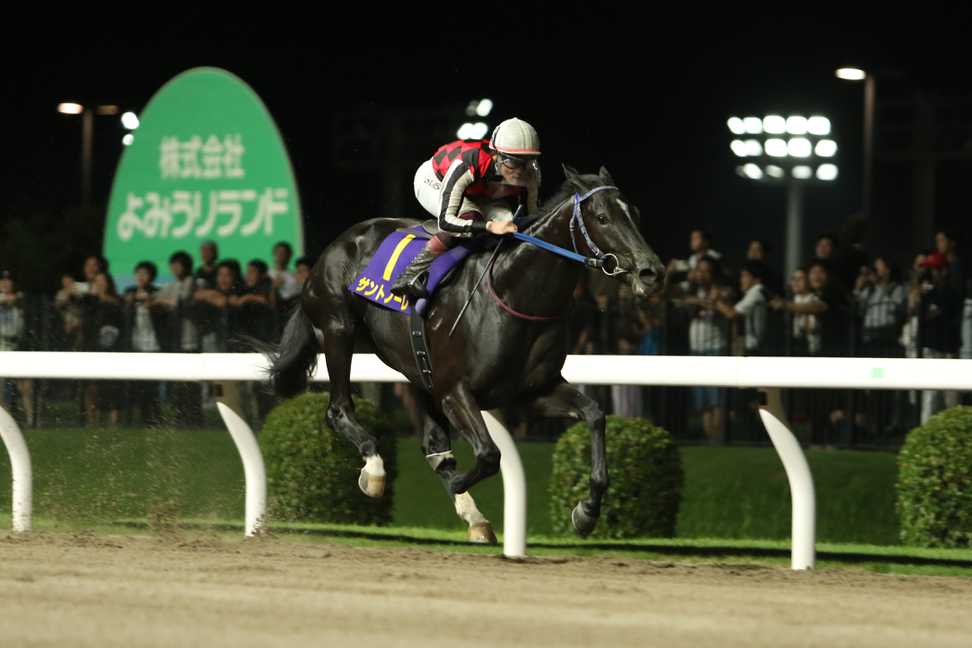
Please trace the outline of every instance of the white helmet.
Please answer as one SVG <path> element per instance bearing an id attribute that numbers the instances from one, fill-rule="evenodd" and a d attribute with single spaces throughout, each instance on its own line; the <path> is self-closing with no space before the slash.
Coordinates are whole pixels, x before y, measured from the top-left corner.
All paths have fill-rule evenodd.
<path id="1" fill-rule="evenodd" d="M 536 130 L 528 123 L 517 118 L 511 118 L 500 123 L 493 132 L 490 141 L 490 147 L 497 152 L 515 157 L 524 156 L 537 156 L 541 154 L 539 140 Z"/>

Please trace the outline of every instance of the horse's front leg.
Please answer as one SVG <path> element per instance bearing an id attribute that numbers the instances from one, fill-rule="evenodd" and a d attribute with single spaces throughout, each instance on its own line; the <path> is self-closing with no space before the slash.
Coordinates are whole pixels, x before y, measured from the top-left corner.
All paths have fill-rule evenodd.
<path id="1" fill-rule="evenodd" d="M 451 495 L 460 495 L 480 481 L 497 473 L 500 466 L 500 451 L 491 439 L 479 406 L 469 388 L 460 382 L 447 391 L 441 402 L 441 410 L 451 424 L 471 445 L 475 456 L 475 463 L 472 469 L 465 473 L 455 474 L 451 479 L 448 485 Z"/>
<path id="2" fill-rule="evenodd" d="M 456 513 L 468 526 L 468 537 L 471 542 L 492 544 L 496 544 L 496 538 L 489 521 L 479 510 L 470 493 L 453 494 L 450 486 L 458 471 L 457 463 L 451 448 L 451 443 L 447 432 L 448 422 L 438 413 L 432 411 L 428 394 L 409 385 L 414 392 L 416 417 L 421 421 L 422 445 L 426 460 L 431 468 L 440 478 L 454 506 Z"/>
<path id="3" fill-rule="evenodd" d="M 589 483 L 590 499 L 577 503 L 571 514 L 571 521 L 577 533 L 582 536 L 588 535 L 594 528 L 600 513 L 602 501 L 608 487 L 608 480 L 605 445 L 605 416 L 597 403 L 574 387 L 565 382 L 559 384 L 548 393 L 527 404 L 528 411 L 535 416 L 586 422 L 591 435 L 592 458 L 591 475 Z"/>

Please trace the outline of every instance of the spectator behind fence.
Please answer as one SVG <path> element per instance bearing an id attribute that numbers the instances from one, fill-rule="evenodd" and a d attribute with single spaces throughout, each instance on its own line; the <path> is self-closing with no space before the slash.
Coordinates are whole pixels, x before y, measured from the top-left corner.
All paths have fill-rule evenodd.
<path id="1" fill-rule="evenodd" d="M 723 300 L 716 301 L 716 306 L 722 316 L 729 320 L 743 319 L 744 332 L 743 355 L 756 355 L 765 354 L 767 337 L 767 300 L 764 283 L 767 273 L 766 265 L 759 261 L 747 261 L 740 272 L 740 286 L 743 297 L 733 305 Z"/>
<path id="2" fill-rule="evenodd" d="M 61 288 L 55 295 L 55 308 L 60 317 L 61 330 L 63 334 L 62 348 L 69 351 L 80 351 L 82 347 L 82 296 L 87 290 L 87 285 L 77 282 L 68 272 L 61 276 Z"/>
<path id="3" fill-rule="evenodd" d="M 55 307 L 60 317 L 61 329 L 63 333 L 62 348 L 71 351 L 81 351 L 84 347 L 83 316 L 84 312 L 83 299 L 90 291 L 95 277 L 101 272 L 107 272 L 108 264 L 107 260 L 97 255 L 90 255 L 84 259 L 82 267 L 83 281 L 78 282 L 68 273 L 63 274 L 61 278 L 61 288 L 55 296 Z"/>
<path id="4" fill-rule="evenodd" d="M 771 261 L 772 247 L 768 241 L 760 239 L 753 239 L 748 244 L 747 249 L 746 260 L 760 262 L 764 265 L 765 271 L 765 275 L 762 283 L 769 293 L 776 295 L 783 295 L 783 284 L 781 275 L 775 269 Z"/>
<path id="5" fill-rule="evenodd" d="M 959 356 L 964 359 L 972 357 L 972 289 L 972 280 L 966 276 L 963 263 L 957 252 L 959 241 L 955 232 L 940 229 L 936 234 L 936 250 L 945 255 L 948 262 L 949 282 L 953 289 L 958 293 L 963 305 L 963 311 L 960 317 L 960 336 L 961 342 Z"/>
<path id="6" fill-rule="evenodd" d="M 816 259 L 810 263 L 807 273 L 810 290 L 817 299 L 800 303 L 777 298 L 770 301 L 771 308 L 798 315 L 812 315 L 816 316 L 820 339 L 819 355 L 830 357 L 847 356 L 851 349 L 848 342 L 852 336 L 848 310 L 848 298 L 838 281 L 832 278 L 829 263 L 823 259 Z M 841 394 L 832 390 L 820 390 L 813 398 L 814 429 L 817 442 L 829 442 L 836 438 L 848 444 L 851 440 L 849 423 L 845 419 L 845 407 Z"/>
<path id="7" fill-rule="evenodd" d="M 230 305 L 234 308 L 232 321 L 234 332 L 250 336 L 262 341 L 270 341 L 273 336 L 275 323 L 274 310 L 275 295 L 273 282 L 269 275 L 266 263 L 258 259 L 253 259 L 248 263 L 243 286 L 238 295 L 230 296 Z M 242 349 L 230 348 L 231 351 Z"/>
<path id="8" fill-rule="evenodd" d="M 674 259 L 668 263 L 669 284 L 678 287 L 680 293 L 686 295 L 692 292 L 693 274 L 700 260 L 707 257 L 717 260 L 721 260 L 721 254 L 711 248 L 711 235 L 703 229 L 698 228 L 691 230 L 689 243 L 690 249 L 690 254 L 687 259 Z"/>
<path id="9" fill-rule="evenodd" d="M 620 355 L 629 355 L 636 354 L 645 331 L 642 322 L 641 314 L 630 287 L 623 285 L 619 287 L 615 306 L 612 310 L 613 336 L 617 346 L 611 351 Z M 611 385 L 612 413 L 622 416 L 640 418 L 644 416 L 644 400 L 641 387 L 637 385 Z"/>
<path id="10" fill-rule="evenodd" d="M 836 234 L 829 232 L 818 236 L 815 244 L 813 260 L 823 261 L 828 274 L 827 281 L 833 286 L 839 286 L 845 293 L 851 288 L 860 268 L 855 268 L 848 273 L 842 272 L 844 260 L 841 255 L 839 239 Z"/>
<path id="11" fill-rule="evenodd" d="M 239 294 L 239 282 L 236 266 L 227 259 L 218 264 L 215 276 L 215 283 L 211 288 L 199 287 L 199 272 L 196 273 L 197 287 L 193 294 L 193 302 L 198 316 L 201 338 L 201 347 L 203 352 L 226 352 L 226 341 L 228 337 L 230 298 Z"/>
<path id="12" fill-rule="evenodd" d="M 99 255 L 89 255 L 84 262 L 82 270 L 84 281 L 81 287 L 82 292 L 90 292 L 93 283 L 98 274 L 103 273 L 107 274 L 109 269 L 109 264 L 106 258 Z"/>
<path id="13" fill-rule="evenodd" d="M 20 350 L 24 347 L 25 327 L 25 320 L 23 306 L 23 294 L 15 291 L 14 279 L 10 271 L 0 269 L 0 353 Z M 14 396 L 18 397 L 28 425 L 33 425 L 35 415 L 33 381 L 28 379 L 21 379 L 8 381 L 0 375 L 0 405 L 9 412 L 13 411 L 12 404 Z M 2 359 L 0 359 L 0 369 L 2 369 Z"/>
<path id="14" fill-rule="evenodd" d="M 922 293 L 921 288 L 921 277 L 924 272 L 923 265 L 926 257 L 926 253 L 919 253 L 914 258 L 908 273 L 906 286 L 907 294 L 905 321 L 902 327 L 899 342 L 906 358 L 919 358 L 918 339 L 918 331 L 919 325 L 918 318 Z M 919 392 L 909 389 L 908 396 L 908 406 L 916 410 L 920 419 L 920 403 Z"/>
<path id="15" fill-rule="evenodd" d="M 136 284 L 126 289 L 123 298 L 125 309 L 126 324 L 125 329 L 129 334 L 129 346 L 132 351 L 144 353 L 155 353 L 163 351 L 162 334 L 165 329 L 165 304 L 156 300 L 157 287 L 154 283 L 157 276 L 157 266 L 151 261 L 142 261 L 137 264 L 134 271 Z M 129 383 L 130 403 L 139 407 L 142 422 L 149 425 L 158 424 L 161 420 L 160 385 L 159 381 L 133 381 Z"/>
<path id="16" fill-rule="evenodd" d="M 110 274 L 100 272 L 92 280 L 89 293 L 83 298 L 83 349 L 87 351 L 114 352 L 122 350 L 122 328 L 124 324 L 121 301 L 116 290 L 114 281 Z M 108 413 L 108 422 L 114 426 L 118 426 L 122 397 L 123 384 L 119 381 L 90 381 L 84 388 L 84 409 L 88 425 L 98 425 L 101 414 Z"/>
<path id="17" fill-rule="evenodd" d="M 291 245 L 285 241 L 280 241 L 274 245 L 272 252 L 274 267 L 268 271 L 271 279 L 274 296 L 275 306 L 280 313 L 288 313 L 295 300 L 300 294 L 302 286 L 298 281 L 295 275 L 288 270 L 293 253 Z"/>
<path id="18" fill-rule="evenodd" d="M 244 286 L 244 272 L 243 268 L 238 260 L 234 258 L 228 258 L 223 262 L 231 268 L 236 282 L 235 286 L 237 294 L 240 294 Z"/>
<path id="19" fill-rule="evenodd" d="M 592 354 L 594 350 L 594 341 L 597 329 L 598 311 L 598 306 L 590 292 L 589 279 L 586 272 L 575 286 L 569 313 L 567 318 L 568 334 L 568 354 Z M 598 399 L 598 389 L 591 385 L 579 385 L 578 390 L 594 399 Z"/>
<path id="20" fill-rule="evenodd" d="M 966 285 L 964 293 L 963 308 L 961 319 L 962 324 L 961 333 L 961 341 L 960 358 L 965 359 L 972 359 L 972 284 L 972 279 L 966 279 Z"/>
<path id="21" fill-rule="evenodd" d="M 925 272 L 923 267 L 927 254 L 921 253 L 915 256 L 908 276 L 907 293 L 906 318 L 899 341 L 905 352 L 907 358 L 919 358 L 918 339 L 918 316 L 920 308 L 922 276 Z"/>
<path id="22" fill-rule="evenodd" d="M 200 351 L 200 341 L 198 328 L 195 322 L 194 302 L 192 298 L 195 288 L 192 257 L 186 251 L 177 251 L 170 256 L 169 265 L 174 281 L 162 287 L 156 295 L 158 302 L 163 305 L 168 312 L 169 325 L 167 330 L 171 340 L 168 346 L 173 350 L 183 353 L 195 353 Z M 172 384 L 173 403 L 178 413 L 177 420 L 188 426 L 200 426 L 203 422 L 201 403 L 201 384 L 196 382 L 180 382 Z"/>
<path id="23" fill-rule="evenodd" d="M 595 321 L 597 310 L 597 305 L 590 293 L 587 277 L 585 274 L 575 287 L 567 324 L 569 333 L 568 348 L 570 354 L 588 354 L 593 353 L 593 338 L 595 334 Z"/>
<path id="24" fill-rule="evenodd" d="M 963 299 L 965 295 L 965 281 L 964 266 L 957 252 L 958 243 L 956 235 L 952 232 L 944 230 L 940 230 L 936 233 L 935 241 L 936 250 L 945 257 L 947 263 L 949 283 L 953 290 Z"/>
<path id="25" fill-rule="evenodd" d="M 792 344 L 791 355 L 801 356 L 819 354 L 821 350 L 821 337 L 819 325 L 816 315 L 801 308 L 792 311 L 791 333 L 792 337 Z M 795 304 L 799 305 L 820 301 L 818 297 L 810 291 L 806 271 L 798 268 L 791 277 L 790 286 Z"/>
<path id="26" fill-rule="evenodd" d="M 135 285 L 126 289 L 123 295 L 127 321 L 126 329 L 131 335 L 128 346 L 132 350 L 138 352 L 162 352 L 161 334 L 164 329 L 163 317 L 165 305 L 156 300 L 157 286 L 153 283 L 157 275 L 157 266 L 148 260 L 137 263 L 134 271 Z"/>
<path id="27" fill-rule="evenodd" d="M 637 353 L 641 355 L 661 355 L 663 351 L 663 341 L 665 305 L 658 294 L 649 297 L 646 303 L 642 303 L 639 308 L 641 325 L 643 334 L 639 343 Z"/>
<path id="28" fill-rule="evenodd" d="M 920 275 L 918 313 L 919 328 L 918 337 L 922 346 L 922 356 L 928 358 L 956 358 L 960 346 L 959 331 L 961 308 L 960 296 L 955 291 L 949 279 L 949 264 L 945 255 L 936 251 L 926 256 L 921 265 L 923 271 Z M 927 390 L 922 392 L 921 421 L 922 425 L 933 415 L 945 407 L 957 405 L 957 394 L 953 392 L 945 393 L 938 391 Z"/>
<path id="29" fill-rule="evenodd" d="M 211 240 L 207 240 L 200 244 L 200 264 L 197 268 L 194 274 L 197 288 L 211 289 L 215 288 L 217 282 L 218 260 L 218 247 L 215 241 Z"/>
<path id="30" fill-rule="evenodd" d="M 230 330 L 235 323 L 234 313 L 231 313 L 231 303 L 239 294 L 239 276 L 237 272 L 239 264 L 233 260 L 224 260 L 217 265 L 215 288 L 197 288 L 193 298 L 196 306 L 202 314 L 200 321 L 206 322 L 211 327 L 203 329 L 202 348 L 204 352 L 226 352 Z M 242 413 L 239 383 L 226 381 L 217 384 L 219 393 L 210 393 L 211 398 L 220 398 L 237 413 Z"/>
<path id="31" fill-rule="evenodd" d="M 612 330 L 610 308 L 611 304 L 609 296 L 603 292 L 593 293 L 594 309 L 590 323 L 590 335 L 587 342 L 585 354 L 607 354 L 612 353 L 613 344 L 611 338 Z M 610 391 L 608 386 L 602 385 L 589 385 L 584 388 L 585 394 L 597 401 L 605 412 L 609 411 L 610 401 Z"/>
<path id="32" fill-rule="evenodd" d="M 807 356 L 818 355 L 822 348 L 819 322 L 816 315 L 808 312 L 789 312 L 784 320 L 788 325 L 784 333 L 788 337 L 787 354 L 791 356 Z M 804 423 L 810 420 L 812 415 L 812 394 L 806 390 L 797 390 L 790 392 L 789 415 L 792 422 Z M 791 275 L 789 284 L 792 301 L 798 305 L 819 301 L 818 297 L 810 290 L 806 270 L 797 268 Z M 773 297 L 770 301 L 771 311 L 776 312 L 772 307 Z"/>
<path id="33" fill-rule="evenodd" d="M 161 287 L 155 296 L 156 300 L 169 314 L 169 324 L 164 335 L 170 339 L 163 346 L 179 352 L 188 353 L 199 351 L 200 346 L 198 328 L 194 320 L 192 297 L 195 289 L 195 281 L 193 277 L 193 259 L 187 252 L 179 250 L 169 257 L 169 266 L 173 281 Z"/>
<path id="34" fill-rule="evenodd" d="M 877 256 L 872 267 L 863 267 L 856 281 L 854 295 L 861 326 L 861 338 L 860 355 L 867 357 L 902 357 L 899 340 L 905 320 L 907 304 L 907 294 L 904 286 L 897 281 L 897 273 L 884 256 Z M 903 425 L 903 397 L 902 393 L 883 390 L 876 390 L 862 393 L 868 425 L 873 434 L 896 434 Z"/>
<path id="35" fill-rule="evenodd" d="M 309 278 L 314 264 L 313 260 L 307 256 L 298 258 L 295 265 L 296 267 L 295 276 L 298 282 L 299 286 L 303 287 L 306 282 Z"/>
<path id="36" fill-rule="evenodd" d="M 863 267 L 856 281 L 854 295 L 858 310 L 862 317 L 861 352 L 865 357 L 895 357 L 900 355 L 898 341 L 904 321 L 907 297 L 904 287 L 896 280 L 896 275 L 885 257 L 880 256 L 875 259 L 873 267 Z"/>
<path id="37" fill-rule="evenodd" d="M 619 329 L 617 352 L 621 354 L 657 355 L 661 353 L 664 307 L 658 295 L 652 295 L 645 301 L 635 300 L 626 285 L 618 290 L 619 316 L 628 322 L 625 328 Z M 612 385 L 611 396 L 615 414 L 646 418 L 650 418 L 654 412 L 649 409 L 650 394 L 648 389 L 639 385 Z"/>
<path id="38" fill-rule="evenodd" d="M 725 320 L 719 315 L 715 305 L 719 300 L 730 299 L 727 291 L 718 284 L 721 274 L 719 262 L 711 257 L 702 257 L 698 262 L 693 272 L 694 284 L 694 294 L 684 299 L 682 303 L 692 309 L 693 314 L 689 327 L 689 351 L 691 355 L 713 356 L 726 355 L 728 351 Z M 701 412 L 703 432 L 706 439 L 712 444 L 724 441 L 724 428 L 726 397 L 725 389 L 710 387 L 694 387 L 692 391 L 694 411 Z"/>
<path id="39" fill-rule="evenodd" d="M 249 349 L 249 345 L 234 343 L 238 336 L 247 336 L 266 342 L 272 341 L 276 334 L 277 313 L 275 309 L 276 295 L 273 281 L 270 277 L 266 263 L 258 259 L 253 259 L 248 263 L 243 287 L 239 296 L 231 298 L 231 305 L 235 310 L 233 337 L 229 351 L 244 351 Z M 244 406 L 255 403 L 257 409 L 239 413 L 243 415 L 255 415 L 257 420 L 263 420 L 273 406 L 274 400 L 259 383 L 249 382 L 240 386 L 246 397 Z"/>
<path id="40" fill-rule="evenodd" d="M 814 258 L 826 261 L 832 265 L 835 261 L 837 256 L 838 240 L 836 235 L 828 232 L 818 235 L 814 248 Z"/>
<path id="41" fill-rule="evenodd" d="M 795 301 L 788 301 L 778 297 L 770 300 L 770 307 L 776 310 L 780 310 L 797 315 L 806 314 L 816 316 L 818 330 L 820 334 L 820 355 L 835 357 L 845 356 L 848 352 L 849 329 L 848 322 L 848 299 L 840 284 L 831 277 L 830 264 L 822 259 L 816 259 L 808 265 L 807 274 L 810 291 L 817 298 L 799 303 Z"/>

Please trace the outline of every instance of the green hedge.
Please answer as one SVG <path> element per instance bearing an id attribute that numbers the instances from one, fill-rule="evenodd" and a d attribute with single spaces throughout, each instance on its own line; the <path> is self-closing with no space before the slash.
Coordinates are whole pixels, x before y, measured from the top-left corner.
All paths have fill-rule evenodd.
<path id="1" fill-rule="evenodd" d="M 675 533 L 683 476 L 679 452 L 668 432 L 642 419 L 608 416 L 606 428 L 606 447 L 608 466 L 609 488 L 602 506 L 601 516 L 591 536 L 617 538 L 645 536 L 656 537 L 673 537 Z M 577 502 L 588 498 L 591 460 L 591 440 L 586 424 L 576 424 L 567 430 L 556 444 L 549 488 L 551 524 L 554 531 L 562 534 L 573 533 L 569 515 Z"/>
<path id="2" fill-rule="evenodd" d="M 330 397 L 323 393 L 307 393 L 286 401 L 270 412 L 260 433 L 260 444 L 266 462 L 270 517 L 284 520 L 368 524 L 387 524 L 391 522 L 396 458 L 396 439 L 389 419 L 378 414 L 373 403 L 364 399 L 355 399 L 357 421 L 378 437 L 378 448 L 384 462 L 386 473 L 386 489 L 382 498 L 370 499 L 359 490 L 358 477 L 363 461 L 351 443 L 328 426 L 325 417 Z"/>
<path id="3" fill-rule="evenodd" d="M 968 547 L 972 542 L 972 407 L 959 406 L 940 413 L 909 433 L 898 457 L 898 508 L 901 518 L 901 541 L 908 545 L 934 547 Z"/>

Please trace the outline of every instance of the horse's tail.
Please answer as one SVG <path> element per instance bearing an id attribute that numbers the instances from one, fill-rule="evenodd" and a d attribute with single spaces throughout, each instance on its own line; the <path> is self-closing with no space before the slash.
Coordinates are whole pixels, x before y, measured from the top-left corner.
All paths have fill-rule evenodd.
<path id="1" fill-rule="evenodd" d="M 304 391 L 310 378 L 316 370 L 319 345 L 312 323 L 299 303 L 294 308 L 284 328 L 279 344 L 259 343 L 258 350 L 266 356 L 271 363 L 268 371 L 270 386 L 276 395 L 282 397 L 292 397 Z"/>

